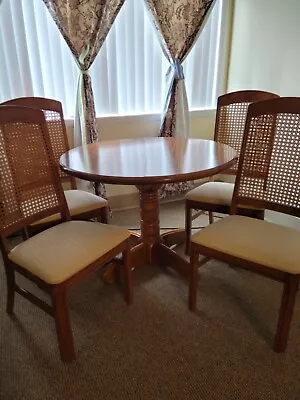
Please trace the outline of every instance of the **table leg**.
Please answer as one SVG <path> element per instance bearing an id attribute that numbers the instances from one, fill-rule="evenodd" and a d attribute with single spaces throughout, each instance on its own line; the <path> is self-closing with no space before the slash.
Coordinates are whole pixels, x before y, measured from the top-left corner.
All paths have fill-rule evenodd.
<path id="1" fill-rule="evenodd" d="M 154 264 L 154 246 L 160 242 L 159 211 L 159 204 L 158 191 L 161 185 L 142 185 L 137 187 L 140 194 L 140 221 L 141 235 L 133 234 L 131 239 L 133 246 L 131 249 L 131 264 L 133 268 L 147 264 Z M 118 271 L 118 264 L 112 263 L 103 274 L 102 277 L 103 282 L 108 283 L 113 283 L 117 278 L 119 274 Z"/>
<path id="2" fill-rule="evenodd" d="M 165 233 L 161 234 L 162 241 L 166 246 L 171 247 L 175 245 L 179 245 L 184 243 L 186 237 L 185 230 L 183 229 L 177 228 L 179 229 L 174 229 Z"/>
<path id="3" fill-rule="evenodd" d="M 145 255 L 146 262 L 149 264 L 153 264 L 153 250 L 154 246 L 160 242 L 159 210 L 159 204 L 158 191 L 161 185 L 142 185 L 137 187 L 140 194 L 140 214 L 141 236 L 141 240 L 143 244 Z"/>
<path id="4" fill-rule="evenodd" d="M 163 266 L 168 266 L 176 270 L 180 275 L 186 279 L 188 278 L 189 270 L 189 262 L 181 257 L 174 251 L 166 246 L 174 244 L 183 239 L 182 238 L 182 232 L 174 231 L 169 235 L 167 234 L 160 236 L 159 215 L 159 204 L 158 191 L 161 186 L 155 185 L 150 185 L 148 186 L 139 186 L 140 196 L 141 233 L 142 244 L 139 250 L 144 252 L 146 263 L 151 264 L 155 264 Z M 163 244 L 165 240 L 167 245 Z M 170 238 L 172 237 L 174 241 Z"/>
<path id="5" fill-rule="evenodd" d="M 183 230 L 176 230 L 160 235 L 159 214 L 159 202 L 158 191 L 161 185 L 142 185 L 137 187 L 140 194 L 140 220 L 141 236 L 132 239 L 137 243 L 131 250 L 131 262 L 133 268 L 147 264 L 153 264 L 170 267 L 176 270 L 183 278 L 187 279 L 189 272 L 189 262 L 180 256 L 174 251 L 168 247 L 183 241 Z M 117 275 L 116 270 L 116 266 L 113 264 L 106 274 L 104 281 L 109 283 L 115 280 Z"/>
<path id="6" fill-rule="evenodd" d="M 189 276 L 190 265 L 188 261 L 173 250 L 162 243 L 160 243 L 155 246 L 154 255 L 155 264 L 165 267 L 169 267 L 173 269 L 184 279 L 188 280 Z"/>

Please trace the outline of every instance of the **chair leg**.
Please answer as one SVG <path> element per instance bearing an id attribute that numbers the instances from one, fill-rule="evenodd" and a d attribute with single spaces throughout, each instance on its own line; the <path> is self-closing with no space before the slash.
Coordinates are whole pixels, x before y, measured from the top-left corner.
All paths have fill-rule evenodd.
<path id="1" fill-rule="evenodd" d="M 189 293 L 189 308 L 192 312 L 196 310 L 197 300 L 197 290 L 198 272 L 198 268 L 197 264 L 198 258 L 198 254 L 192 246 L 191 250 L 190 263 L 190 272 Z"/>
<path id="2" fill-rule="evenodd" d="M 125 300 L 128 304 L 132 304 L 133 300 L 133 291 L 132 278 L 131 257 L 130 250 L 126 250 L 122 253 L 123 263 L 124 272 L 125 288 Z"/>
<path id="3" fill-rule="evenodd" d="M 190 246 L 191 230 L 192 221 L 191 214 L 192 209 L 186 204 L 185 207 L 185 254 L 188 255 L 190 250 Z"/>
<path id="4" fill-rule="evenodd" d="M 290 328 L 294 307 L 296 296 L 298 290 L 299 284 L 299 275 L 289 275 L 287 279 L 284 284 L 283 294 L 282 296 L 281 305 L 277 327 L 277 330 L 274 345 L 274 351 L 279 352 L 284 352 L 287 346 L 288 339 Z"/>
<path id="5" fill-rule="evenodd" d="M 66 289 L 60 285 L 58 285 L 53 287 L 52 294 L 52 301 L 58 341 L 61 359 L 65 362 L 70 362 L 76 359 L 72 331 L 70 323 L 69 312 L 67 302 Z"/>
<path id="6" fill-rule="evenodd" d="M 109 207 L 104 207 L 101 209 L 101 213 L 100 216 L 101 220 L 100 222 L 104 224 L 108 224 L 109 220 Z"/>
<path id="7" fill-rule="evenodd" d="M 94 185 L 94 191 L 97 196 L 101 197 L 100 188 L 100 183 L 98 182 L 94 182 L 93 187 Z"/>
<path id="8" fill-rule="evenodd" d="M 212 211 L 209 211 L 209 222 L 210 224 L 214 223 L 214 215 Z"/>
<path id="9" fill-rule="evenodd" d="M 5 269 L 7 281 L 7 299 L 6 312 L 11 315 L 13 314 L 14 305 L 15 293 L 15 273 L 14 269 L 9 266 L 5 266 Z"/>
<path id="10" fill-rule="evenodd" d="M 24 241 L 26 240 L 29 239 L 30 235 L 28 228 L 24 228 L 22 231 L 23 242 Z"/>

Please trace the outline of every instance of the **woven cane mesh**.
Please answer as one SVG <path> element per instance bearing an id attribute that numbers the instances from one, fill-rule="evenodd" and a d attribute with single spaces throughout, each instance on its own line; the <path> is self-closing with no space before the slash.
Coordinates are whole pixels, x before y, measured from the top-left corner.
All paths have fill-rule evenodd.
<path id="1" fill-rule="evenodd" d="M 59 160 L 61 155 L 69 150 L 69 146 L 65 130 L 63 114 L 61 103 L 55 100 L 45 98 L 33 97 L 22 97 L 20 98 L 13 99 L 1 104 L 6 105 L 16 105 L 39 109 L 43 110 L 47 124 L 48 131 L 50 136 L 51 144 L 55 160 L 58 170 L 59 176 L 65 180 L 69 180 L 73 179 L 60 169 L 59 164 Z"/>
<path id="2" fill-rule="evenodd" d="M 50 110 L 44 109 L 42 108 L 43 112 L 44 112 L 47 124 L 48 130 L 50 136 L 51 144 L 55 160 L 57 164 L 60 178 L 71 178 L 59 168 L 59 160 L 61 155 L 69 150 L 69 149 L 63 128 L 64 121 L 62 121 L 61 116 L 58 112 Z"/>
<path id="3" fill-rule="evenodd" d="M 251 90 L 244 90 L 242 91 L 232 92 L 219 97 L 218 102 L 217 111 L 214 140 L 230 146 L 234 148 L 239 156 L 240 155 L 248 108 L 251 103 L 280 97 L 273 93 L 263 91 Z M 229 171 L 236 174 L 238 164 L 237 162 Z"/>
<path id="4" fill-rule="evenodd" d="M 300 102 L 299 105 L 299 114 L 291 113 L 264 113 L 263 115 L 250 117 L 249 130 L 245 134 L 245 141 L 241 156 L 243 159 L 241 162 L 238 181 L 236 190 L 237 198 L 237 204 L 254 204 L 263 207 L 300 216 Z"/>
<path id="5" fill-rule="evenodd" d="M 49 143 L 45 137 L 49 134 L 44 131 L 42 125 L 25 120 L 21 122 L 3 122 L 3 111 L 0 115 L 0 160 L 1 164 L 0 177 L 1 181 L 0 192 L 0 228 L 2 232 L 7 234 L 28 224 L 35 220 L 39 219 L 41 215 L 46 216 L 61 211 L 62 198 L 63 194 L 58 189 L 59 179 Z M 18 112 L 19 107 L 14 107 L 14 112 Z M 28 109 L 31 113 L 40 111 Z"/>
<path id="6" fill-rule="evenodd" d="M 220 107 L 218 114 L 216 130 L 216 135 L 215 140 L 224 144 L 226 144 L 234 148 L 239 155 L 241 148 L 242 142 L 246 119 L 249 102 L 245 102 L 243 103 L 239 103 L 229 104 L 225 106 Z M 231 171 L 236 171 L 237 167 L 237 163 L 236 165 L 231 167 Z"/>

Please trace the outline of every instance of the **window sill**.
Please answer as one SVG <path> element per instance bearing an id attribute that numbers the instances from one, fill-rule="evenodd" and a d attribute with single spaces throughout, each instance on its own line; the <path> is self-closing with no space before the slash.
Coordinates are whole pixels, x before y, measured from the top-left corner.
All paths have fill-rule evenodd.
<path id="1" fill-rule="evenodd" d="M 119 115 L 111 116 L 113 115 L 97 117 L 96 120 L 107 125 L 112 124 L 126 124 L 142 122 L 151 121 L 160 121 L 161 115 L 157 113 L 153 114 L 147 114 L 125 115 Z M 200 110 L 190 110 L 190 116 L 192 119 L 197 118 L 205 118 L 214 117 L 216 110 L 214 109 L 204 109 Z M 67 127 L 72 127 L 74 124 L 74 118 L 66 118 L 65 121 Z"/>

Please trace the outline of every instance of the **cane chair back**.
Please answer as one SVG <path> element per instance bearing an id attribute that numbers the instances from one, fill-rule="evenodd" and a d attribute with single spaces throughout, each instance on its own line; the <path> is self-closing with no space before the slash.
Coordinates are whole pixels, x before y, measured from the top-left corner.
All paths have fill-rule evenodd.
<path id="1" fill-rule="evenodd" d="M 0 158 L 1 162 L 0 179 L 0 231 L 3 238 L 19 229 L 22 229 L 32 223 L 55 213 L 60 213 L 63 220 L 69 219 L 69 213 L 63 191 L 60 182 L 56 164 L 53 155 L 45 118 L 43 111 L 20 106 L 2 106 L 0 110 Z"/>
<path id="2" fill-rule="evenodd" d="M 39 109 L 43 111 L 45 116 L 53 152 L 61 182 L 69 183 L 72 189 L 76 189 L 75 179 L 63 171 L 59 167 L 59 160 L 61 155 L 69 150 L 69 145 L 63 113 L 61 102 L 51 99 L 35 97 L 23 97 L 10 100 L 3 103 L 0 105 L 16 105 Z"/>
<path id="3" fill-rule="evenodd" d="M 300 217 L 300 98 L 280 98 L 251 104 L 249 107 L 241 153 L 232 204 L 231 212 L 235 214 L 238 206 L 268 209 L 293 215 Z"/>
<path id="4" fill-rule="evenodd" d="M 278 95 L 271 93 L 262 91 L 250 90 L 242 91 L 233 92 L 223 95 L 218 98 L 216 119 L 214 136 L 214 140 L 228 145 L 232 147 L 240 154 L 248 108 L 251 103 L 279 97 Z M 237 163 L 229 170 L 225 172 L 231 174 L 236 174 L 238 164 Z"/>

